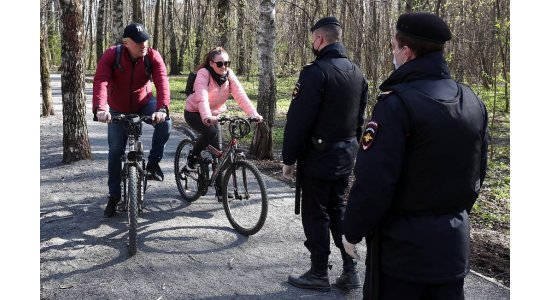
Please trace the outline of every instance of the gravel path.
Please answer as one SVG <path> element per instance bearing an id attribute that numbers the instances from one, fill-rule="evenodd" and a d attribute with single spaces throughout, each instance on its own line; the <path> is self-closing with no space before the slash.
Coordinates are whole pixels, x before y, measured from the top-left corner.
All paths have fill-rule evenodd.
<path id="1" fill-rule="evenodd" d="M 92 121 L 90 87 L 87 88 L 87 120 L 90 141 L 92 146 L 93 160 L 77 162 L 69 165 L 62 164 L 62 127 L 60 85 L 60 75 L 51 75 L 56 116 L 40 119 L 40 299 L 292 299 L 299 298 L 322 299 L 361 299 L 361 289 L 345 293 L 334 287 L 327 293 L 298 289 L 285 282 L 290 272 L 302 273 L 309 268 L 309 254 L 303 245 L 304 238 L 300 217 L 293 213 L 293 189 L 278 180 L 264 175 L 269 195 L 269 212 L 265 225 L 256 235 L 245 237 L 235 232 L 227 220 L 222 205 L 215 200 L 212 192 L 190 204 L 180 198 L 173 175 L 173 157 L 177 144 L 183 138 L 179 132 L 173 131 L 161 163 L 165 176 L 165 182 L 152 182 L 146 194 L 147 209 L 140 215 L 138 233 L 138 253 L 129 259 L 127 248 L 127 216 L 122 213 L 111 219 L 102 218 L 107 196 L 107 125 Z M 509 299 L 509 290 L 472 273 L 466 279 L 466 299 Z M 342 270 L 338 249 L 332 246 L 330 279 L 332 284 Z M 152 126 L 144 125 L 143 143 L 147 153 L 150 148 Z M 366 249 L 363 241 L 359 248 L 364 257 Z M 360 274 L 364 277 L 364 264 L 360 263 Z"/>

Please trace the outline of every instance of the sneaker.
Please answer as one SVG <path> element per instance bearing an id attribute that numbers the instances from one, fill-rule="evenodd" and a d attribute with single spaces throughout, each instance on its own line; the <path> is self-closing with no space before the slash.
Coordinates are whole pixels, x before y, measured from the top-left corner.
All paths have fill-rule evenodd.
<path id="1" fill-rule="evenodd" d="M 218 202 L 222 202 L 223 200 L 223 193 L 220 191 L 218 190 L 217 189 L 215 194 L 218 201 Z"/>
<path id="2" fill-rule="evenodd" d="M 183 169 L 183 172 L 187 175 L 188 175 L 192 172 L 196 172 L 196 168 L 192 168 L 188 165 L 185 165 Z"/>
<path id="3" fill-rule="evenodd" d="M 146 169 L 149 173 L 148 179 L 150 180 L 163 181 L 164 177 L 163 173 L 158 163 L 152 163 L 148 162 Z"/>
<path id="4" fill-rule="evenodd" d="M 120 196 L 109 196 L 108 204 L 107 205 L 104 211 L 104 216 L 108 218 L 110 218 L 116 215 L 116 207 L 118 203 L 120 200 Z"/>

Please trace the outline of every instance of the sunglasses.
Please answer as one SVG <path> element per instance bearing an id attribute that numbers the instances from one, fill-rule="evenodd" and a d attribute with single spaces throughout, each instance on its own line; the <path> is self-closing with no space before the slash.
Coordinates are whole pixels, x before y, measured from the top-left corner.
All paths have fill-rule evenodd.
<path id="1" fill-rule="evenodd" d="M 222 68 L 222 66 L 224 66 L 229 67 L 231 63 L 231 61 L 217 61 L 215 62 L 214 62 L 218 68 Z"/>

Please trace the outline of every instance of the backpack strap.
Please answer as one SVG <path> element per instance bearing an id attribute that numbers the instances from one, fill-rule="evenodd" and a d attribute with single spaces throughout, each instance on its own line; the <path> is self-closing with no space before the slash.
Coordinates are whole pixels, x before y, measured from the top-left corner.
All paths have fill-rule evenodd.
<path id="1" fill-rule="evenodd" d="M 121 64 L 120 62 L 122 54 L 123 48 L 123 44 L 117 44 L 116 47 L 116 52 L 115 61 L 112 67 L 112 70 L 119 69 L 124 72 L 124 69 Z M 144 57 L 144 62 L 146 78 L 151 81 L 152 81 L 152 65 L 151 61 L 149 57 L 149 53 L 147 53 Z"/>
<path id="2" fill-rule="evenodd" d="M 120 63 L 123 47 L 123 45 L 121 44 L 117 44 L 116 47 L 116 52 L 115 61 L 112 67 L 113 72 L 116 69 L 121 69 L 123 72 L 123 68 Z"/>
<path id="3" fill-rule="evenodd" d="M 150 81 L 152 81 L 152 66 L 151 61 L 149 57 L 149 53 L 147 53 L 144 57 L 144 61 L 146 78 Z"/>

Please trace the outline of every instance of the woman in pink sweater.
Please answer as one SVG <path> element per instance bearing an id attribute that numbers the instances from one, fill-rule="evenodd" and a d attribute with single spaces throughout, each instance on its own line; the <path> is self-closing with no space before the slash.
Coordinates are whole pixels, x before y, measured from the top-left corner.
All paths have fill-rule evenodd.
<path id="1" fill-rule="evenodd" d="M 221 47 L 216 47 L 209 52 L 205 57 L 202 64 L 197 67 L 197 76 L 194 83 L 194 93 L 187 97 L 184 115 L 187 124 L 197 132 L 201 134 L 188 158 L 188 163 L 184 168 L 184 172 L 188 173 L 196 170 L 196 163 L 201 151 L 209 144 L 221 150 L 221 140 L 220 127 L 217 121 L 219 115 L 227 110 L 226 102 L 231 94 L 238 104 L 241 109 L 250 117 L 257 118 L 259 122 L 263 121 L 263 117 L 259 115 L 236 76 L 229 67 L 230 63 L 228 53 Z"/>

